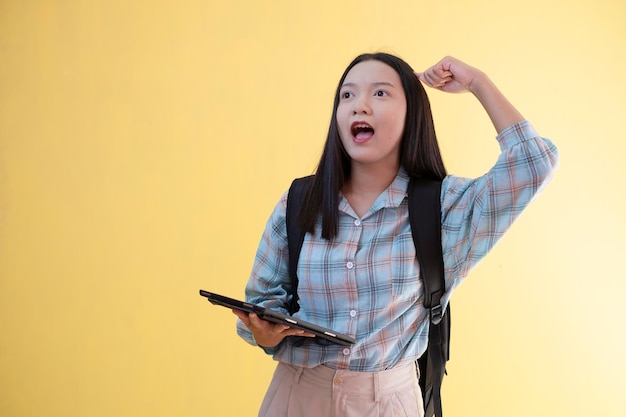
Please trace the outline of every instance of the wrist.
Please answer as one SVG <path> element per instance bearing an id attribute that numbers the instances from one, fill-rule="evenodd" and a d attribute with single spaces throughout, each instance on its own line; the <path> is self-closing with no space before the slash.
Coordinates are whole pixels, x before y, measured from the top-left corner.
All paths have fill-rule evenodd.
<path id="1" fill-rule="evenodd" d="M 277 347 L 281 343 L 284 338 L 285 337 L 282 337 L 277 340 L 277 338 L 273 338 L 261 337 L 257 338 L 253 333 L 253 338 L 256 344 L 260 347 L 264 349 L 273 349 Z"/>
<path id="2" fill-rule="evenodd" d="M 472 83 L 471 91 L 485 109 L 498 133 L 510 126 L 523 120 L 523 117 L 501 92 L 498 88 L 486 74 L 482 73 L 476 76 Z"/>
<path id="3" fill-rule="evenodd" d="M 475 75 L 469 85 L 468 90 L 479 99 L 486 94 L 490 90 L 494 90 L 495 86 L 489 77 L 483 72 L 478 69 Z"/>

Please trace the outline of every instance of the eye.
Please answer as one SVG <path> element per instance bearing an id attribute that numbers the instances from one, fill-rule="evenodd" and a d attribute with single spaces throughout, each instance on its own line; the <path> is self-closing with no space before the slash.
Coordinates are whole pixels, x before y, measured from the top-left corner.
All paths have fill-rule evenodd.
<path id="1" fill-rule="evenodd" d="M 348 91 L 345 91 L 341 93 L 341 98 L 343 99 L 347 99 L 351 98 L 353 94 L 352 93 Z"/>
<path id="2" fill-rule="evenodd" d="M 382 90 L 378 90 L 375 92 L 375 96 L 380 97 L 388 96 L 388 93 L 386 91 Z"/>

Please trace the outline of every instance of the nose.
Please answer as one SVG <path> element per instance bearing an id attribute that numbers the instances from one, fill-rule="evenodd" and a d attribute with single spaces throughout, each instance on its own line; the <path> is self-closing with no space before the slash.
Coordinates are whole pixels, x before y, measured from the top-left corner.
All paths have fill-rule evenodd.
<path id="1" fill-rule="evenodd" d="M 353 115 L 362 114 L 371 114 L 371 110 L 367 97 L 364 95 L 359 96 L 354 102 L 353 110 L 352 111 Z"/>

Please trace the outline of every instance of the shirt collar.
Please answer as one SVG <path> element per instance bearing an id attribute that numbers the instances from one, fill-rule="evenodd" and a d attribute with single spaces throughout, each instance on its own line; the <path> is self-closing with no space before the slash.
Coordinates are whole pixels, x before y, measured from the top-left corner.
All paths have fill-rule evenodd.
<path id="1" fill-rule="evenodd" d="M 395 178 L 385 191 L 381 193 L 365 216 L 366 217 L 384 208 L 398 208 L 407 195 L 408 186 L 410 179 L 403 167 L 400 167 Z M 353 213 L 348 202 L 343 195 L 340 195 L 339 210 L 349 213 Z"/>
<path id="2" fill-rule="evenodd" d="M 385 191 L 382 192 L 373 205 L 372 210 L 373 212 L 382 208 L 397 208 L 402 202 L 407 195 L 408 186 L 410 179 L 403 167 L 400 167 L 398 172 L 394 180 Z"/>

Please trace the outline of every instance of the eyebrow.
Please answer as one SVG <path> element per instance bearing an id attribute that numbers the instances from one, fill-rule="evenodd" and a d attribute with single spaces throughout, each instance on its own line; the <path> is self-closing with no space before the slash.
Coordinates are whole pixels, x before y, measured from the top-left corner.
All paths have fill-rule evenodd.
<path id="1" fill-rule="evenodd" d="M 386 86 L 395 88 L 396 87 L 393 83 L 384 81 L 380 81 L 382 82 L 375 82 L 370 84 L 370 86 L 375 87 Z M 350 87 L 356 87 L 356 84 L 354 83 L 345 83 L 343 84 L 342 84 L 341 88 Z"/>

